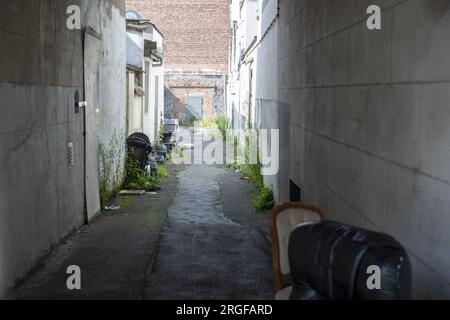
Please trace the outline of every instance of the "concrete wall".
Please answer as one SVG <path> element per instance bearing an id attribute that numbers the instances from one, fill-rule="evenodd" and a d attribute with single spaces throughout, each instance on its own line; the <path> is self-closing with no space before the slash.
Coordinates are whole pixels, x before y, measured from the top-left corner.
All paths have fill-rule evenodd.
<path id="1" fill-rule="evenodd" d="M 126 135 L 127 137 L 134 133 L 139 132 L 143 132 L 144 116 L 144 96 L 138 95 L 136 89 L 135 81 L 136 76 L 143 76 L 142 72 L 136 72 L 127 68 L 127 119 L 127 130 Z"/>
<path id="2" fill-rule="evenodd" d="M 75 113 L 74 96 L 77 90 L 82 98 L 83 75 L 81 31 L 69 31 L 66 27 L 66 8 L 63 1 L 36 1 L 32 0 L 14 1 L 3 0 L 0 15 L 0 42 L 2 46 L 0 53 L 0 94 L 2 114 L 0 120 L 0 297 L 5 296 L 6 292 L 15 285 L 17 280 L 25 276 L 50 249 L 84 222 L 84 203 L 83 122 L 82 113 Z M 81 5 L 84 15 L 83 21 L 95 21 L 104 35 L 102 57 L 105 67 L 120 66 L 121 40 L 112 40 L 112 35 L 120 31 L 117 25 L 122 19 L 124 4 L 120 1 L 72 1 L 71 4 Z M 109 120 L 110 113 L 119 114 L 120 93 L 125 86 L 116 69 L 102 71 L 104 81 L 102 85 L 104 111 L 100 111 Z M 108 122 L 109 128 L 101 127 L 101 137 L 107 140 L 115 123 Z M 73 142 L 74 150 L 73 165 L 69 165 L 67 142 Z M 110 50 L 114 42 L 115 50 Z M 123 41 L 123 55 L 125 49 Z"/>
<path id="3" fill-rule="evenodd" d="M 289 200 L 289 184 L 284 183 L 289 180 L 290 142 L 290 126 L 286 125 L 290 120 L 290 106 L 279 99 L 278 81 L 279 43 L 278 0 L 244 1 L 233 0 L 231 4 L 231 21 L 230 26 L 234 31 L 232 35 L 230 55 L 230 66 L 227 114 L 233 119 L 233 129 L 247 129 L 250 123 L 252 128 L 280 130 L 280 138 L 285 147 L 280 150 L 280 169 L 277 175 L 263 177 L 265 184 L 273 187 L 276 202 L 281 202 Z M 256 35 L 257 42 L 251 42 Z M 252 73 L 252 80 L 250 80 L 250 69 Z M 246 53 L 244 57 L 241 53 Z"/>
<path id="4" fill-rule="evenodd" d="M 92 28 L 102 36 L 99 46 L 100 59 L 99 63 L 100 91 L 98 116 L 99 120 L 100 166 L 100 184 L 104 183 L 109 191 L 115 189 L 122 183 L 124 170 L 126 123 L 126 39 L 125 0 L 81 0 L 83 15 L 82 22 L 84 26 Z"/>
<path id="5" fill-rule="evenodd" d="M 415 298 L 450 298 L 450 256 L 447 251 L 450 241 L 450 173 L 449 169 L 450 151 L 450 63 L 449 58 L 450 2 L 443 0 L 380 0 L 375 2 L 382 7 L 382 31 L 369 31 L 366 27 L 366 9 L 373 1 L 352 0 L 314 1 L 282 0 L 279 36 L 279 99 L 290 106 L 290 123 L 292 139 L 290 157 L 290 178 L 303 189 L 304 200 L 322 207 L 331 219 L 389 233 L 398 239 L 408 250 L 413 266 L 413 289 Z"/>
<path id="6" fill-rule="evenodd" d="M 280 130 L 280 139 L 285 147 L 280 150 L 283 154 L 280 155 L 280 170 L 277 176 L 264 176 L 264 184 L 273 186 L 275 202 L 283 202 L 289 200 L 287 193 L 289 189 L 285 181 L 288 180 L 289 168 L 289 144 L 284 144 L 284 141 L 290 141 L 290 127 L 283 124 L 289 121 L 290 110 L 289 106 L 279 101 L 278 94 L 278 63 L 279 23 L 276 19 L 277 14 L 278 0 L 266 0 L 261 2 L 261 29 L 260 34 L 265 36 L 257 50 L 258 56 L 256 86 L 256 109 L 257 127 L 264 129 L 276 129 Z"/>
<path id="7" fill-rule="evenodd" d="M 258 49 L 256 44 L 260 39 L 260 7 L 258 1 L 250 0 L 242 1 L 235 0 L 230 3 L 231 14 L 230 27 L 233 31 L 231 36 L 230 67 L 228 81 L 228 107 L 227 114 L 231 116 L 234 129 L 247 129 L 250 127 L 254 128 L 256 117 L 255 113 L 257 82 L 258 66 Z"/>
<path id="8" fill-rule="evenodd" d="M 127 52 L 127 64 L 133 66 L 142 70 L 144 70 L 144 40 L 143 31 L 132 29 L 134 28 L 127 28 L 126 42 Z"/>
<path id="9" fill-rule="evenodd" d="M 245 0 L 242 7 L 242 12 L 245 23 L 244 40 L 244 45 L 247 49 L 254 40 L 255 36 L 259 35 L 258 34 L 259 24 L 258 18 L 259 19 L 259 0 Z"/>
<path id="10" fill-rule="evenodd" d="M 128 113 L 127 117 L 128 129 L 127 135 L 137 132 L 144 132 L 149 138 L 152 143 L 157 140 L 164 114 L 164 62 L 154 62 L 152 57 L 144 57 L 144 40 L 149 41 L 156 42 L 159 51 L 163 52 L 163 37 L 152 25 L 148 24 L 147 28 L 144 32 L 135 30 L 134 27 L 129 24 L 127 28 L 127 65 L 129 66 L 127 84 L 127 103 Z M 135 93 L 135 80 L 137 76 L 142 78 L 141 86 L 144 91 L 145 95 L 141 96 Z M 158 77 L 158 82 L 156 85 L 156 77 Z"/>
<path id="11" fill-rule="evenodd" d="M 145 80 L 145 91 L 146 95 L 144 104 L 148 104 L 148 112 L 144 114 L 144 131 L 153 143 L 158 138 L 161 127 L 161 123 L 164 118 L 164 58 L 162 63 L 154 62 L 152 58 L 145 58 L 146 63 L 145 70 L 146 74 L 143 75 Z M 145 34 L 145 39 L 156 42 L 158 50 L 162 52 L 163 50 L 163 42 L 164 40 L 161 34 L 152 26 L 148 27 L 151 32 Z M 149 67 L 149 71 L 147 76 L 147 64 Z M 156 85 L 156 77 L 158 77 L 158 82 Z"/>
<path id="12" fill-rule="evenodd" d="M 164 119 L 165 110 L 164 91 L 165 78 L 164 71 L 164 65 L 162 66 L 155 66 L 150 70 L 152 70 L 150 78 L 151 79 L 150 84 L 153 93 L 150 102 L 151 109 L 153 113 L 154 117 L 152 118 L 156 126 L 153 134 L 155 139 L 158 137 L 161 130 L 161 123 Z M 156 86 L 156 77 L 158 77 L 158 86 Z M 155 96 L 156 94 L 156 89 L 158 92 L 158 100 Z"/>
<path id="13" fill-rule="evenodd" d="M 154 76 L 153 63 L 151 58 L 145 58 L 145 73 L 143 74 L 144 82 L 144 89 L 145 93 L 144 102 L 143 132 L 149 136 L 150 140 L 153 141 L 155 140 L 155 111 L 154 107 L 155 93 Z"/>

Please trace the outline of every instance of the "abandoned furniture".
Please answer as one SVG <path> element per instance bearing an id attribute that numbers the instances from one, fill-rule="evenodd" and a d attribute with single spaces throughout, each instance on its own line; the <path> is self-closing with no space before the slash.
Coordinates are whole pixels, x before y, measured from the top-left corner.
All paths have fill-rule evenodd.
<path id="1" fill-rule="evenodd" d="M 160 142 L 156 142 L 154 148 L 154 150 L 157 155 L 157 161 L 158 163 L 162 163 L 167 159 L 168 155 L 168 149 L 166 145 Z"/>
<path id="2" fill-rule="evenodd" d="M 179 122 L 178 119 L 164 119 L 163 138 L 163 144 L 165 144 L 166 145 L 168 150 L 171 151 L 173 148 L 175 144 L 176 140 L 176 134 L 178 130 L 179 126 Z"/>
<path id="3" fill-rule="evenodd" d="M 291 287 L 290 270 L 288 256 L 288 251 L 289 237 L 292 231 L 296 226 L 305 222 L 325 220 L 325 215 L 320 209 L 308 204 L 297 202 L 289 202 L 276 207 L 272 210 L 270 218 L 270 229 L 272 241 L 272 255 L 274 280 L 277 294 L 276 298 L 281 300 L 288 299 L 290 295 Z"/>
<path id="4" fill-rule="evenodd" d="M 293 287 L 290 298 L 296 300 L 386 300 L 409 299 L 411 286 L 411 268 L 409 258 L 403 247 L 392 237 L 382 233 L 370 231 L 331 221 L 304 223 L 292 231 L 289 243 L 289 260 Z"/>
<path id="5" fill-rule="evenodd" d="M 126 142 L 128 150 L 127 150 L 129 155 L 132 160 L 138 162 L 141 169 L 144 171 L 148 164 L 148 156 L 152 150 L 152 146 L 148 137 L 148 136 L 143 133 L 137 132 L 139 133 L 134 133 L 127 138 Z"/>

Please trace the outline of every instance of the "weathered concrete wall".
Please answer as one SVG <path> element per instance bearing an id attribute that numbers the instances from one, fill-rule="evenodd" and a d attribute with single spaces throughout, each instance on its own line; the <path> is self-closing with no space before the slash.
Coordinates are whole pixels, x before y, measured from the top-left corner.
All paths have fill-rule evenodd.
<path id="1" fill-rule="evenodd" d="M 173 117 L 178 118 L 181 120 L 186 120 L 187 105 L 189 96 L 199 96 L 203 98 L 203 119 L 213 119 L 216 116 L 225 115 L 225 75 L 219 72 L 173 72 L 165 72 L 165 104 L 166 116 L 170 118 Z"/>
<path id="2" fill-rule="evenodd" d="M 21 277 L 32 268 L 38 259 L 47 253 L 53 244 L 84 222 L 82 114 L 74 114 L 74 94 L 78 89 L 82 94 L 82 57 L 80 32 L 70 32 L 65 27 L 66 19 L 64 6 L 58 1 L 4 1 L 0 15 L 0 42 L 2 46 L 0 53 L 0 91 L 2 115 L 0 119 L 0 193 L 5 197 L 0 205 L 0 244 L 1 248 L 0 267 L 0 295 L 5 294 L 6 289 L 14 285 L 16 279 Z M 74 142 L 74 166 L 69 169 L 67 146 L 68 141 Z"/>
<path id="3" fill-rule="evenodd" d="M 100 80 L 100 102 L 98 114 L 99 120 L 100 163 L 101 183 L 106 183 L 107 189 L 111 190 L 122 184 L 125 154 L 126 116 L 126 41 L 125 0 L 82 0 L 83 17 L 82 22 L 84 26 L 92 28 L 103 36 L 99 43 L 100 67 L 98 71 Z"/>
<path id="4" fill-rule="evenodd" d="M 143 31 L 130 28 L 127 28 L 126 42 L 127 52 L 127 64 L 135 67 L 141 70 L 144 70 L 144 58 L 143 60 L 144 52 L 144 42 Z"/>
<path id="5" fill-rule="evenodd" d="M 144 117 L 144 97 L 136 93 L 137 87 L 136 89 L 135 80 L 137 76 L 142 76 L 140 71 L 139 73 L 132 70 L 127 70 L 127 130 L 126 135 L 127 137 L 137 132 L 143 132 Z"/>
<path id="6" fill-rule="evenodd" d="M 164 58 L 161 63 L 156 63 L 150 58 L 145 58 L 145 72 L 144 77 L 146 97 L 145 98 L 146 112 L 144 115 L 144 132 L 149 136 L 152 143 L 158 139 L 161 127 L 161 124 L 164 119 Z M 152 32 L 147 35 L 147 39 L 156 42 L 158 50 L 162 51 L 164 38 L 154 27 L 151 27 Z"/>
<path id="7" fill-rule="evenodd" d="M 278 93 L 278 61 L 279 23 L 276 19 L 277 14 L 278 0 L 267 0 L 261 3 L 261 34 L 266 34 L 257 50 L 258 57 L 257 62 L 256 93 L 256 109 L 257 127 L 264 129 L 275 129 L 280 130 L 280 140 L 284 144 L 285 148 L 280 149 L 280 161 L 280 170 L 277 175 L 264 177 L 265 184 L 273 186 L 275 200 L 277 203 L 289 200 L 288 192 L 289 168 L 289 145 L 284 142 L 290 140 L 290 127 L 285 123 L 289 123 L 290 107 L 279 100 Z"/>
<path id="8" fill-rule="evenodd" d="M 36 1 L 32 0 L 16 1 L 2 0 L 0 16 L 0 94 L 2 114 L 0 120 L 0 298 L 34 267 L 39 259 L 43 256 L 64 237 L 81 225 L 85 218 L 84 212 L 83 113 L 75 113 L 74 96 L 77 90 L 82 98 L 83 80 L 82 47 L 81 31 L 69 31 L 66 27 L 66 7 L 63 1 Z M 120 55 L 120 41 L 114 43 L 118 52 L 106 48 L 114 41 L 107 35 L 120 32 L 115 23 L 123 14 L 123 1 L 98 1 L 92 1 L 72 1 L 71 4 L 80 4 L 85 13 L 103 29 L 105 50 L 100 53 L 105 64 L 109 63 L 112 70 L 103 72 L 103 98 L 105 119 L 109 119 L 109 113 L 120 103 L 111 101 L 120 98 L 111 93 L 125 87 L 118 75 L 116 54 Z M 101 129 L 101 136 L 106 140 L 114 125 L 110 122 Z M 69 164 L 67 142 L 73 142 L 74 150 L 73 165 Z M 115 82 L 113 91 L 111 84 L 113 78 Z M 90 12 L 85 12 L 89 2 Z M 117 9 L 116 2 L 121 9 Z"/>
<path id="9" fill-rule="evenodd" d="M 152 89 L 152 96 L 150 101 L 151 111 L 149 112 L 154 112 L 154 116 L 152 119 L 155 123 L 154 131 L 153 135 L 155 140 L 157 139 L 160 133 L 162 121 L 164 120 L 165 107 L 164 96 L 164 84 L 165 80 L 164 69 L 164 65 L 162 66 L 155 66 L 150 70 L 152 70 L 150 78 L 150 85 Z M 158 77 L 158 83 L 156 86 L 156 77 Z M 156 117 L 156 119 L 153 118 Z"/>
<path id="10" fill-rule="evenodd" d="M 366 10 L 371 1 L 351 0 L 315 1 L 281 0 L 282 13 L 280 22 L 279 99 L 290 105 L 292 142 L 290 176 L 303 190 L 304 200 L 322 207 L 332 219 L 388 233 L 394 236 L 407 248 L 413 264 L 413 285 L 415 298 L 450 298 L 450 257 L 448 253 L 450 216 L 450 173 L 449 169 L 450 119 L 450 64 L 449 60 L 450 2 L 445 0 L 380 0 L 375 2 L 382 7 L 382 31 L 369 31 L 366 27 Z"/>

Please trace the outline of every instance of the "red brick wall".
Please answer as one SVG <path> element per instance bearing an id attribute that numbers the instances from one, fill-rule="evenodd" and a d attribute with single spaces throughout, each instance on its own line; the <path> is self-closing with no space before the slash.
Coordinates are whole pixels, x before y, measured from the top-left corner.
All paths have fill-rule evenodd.
<path id="1" fill-rule="evenodd" d="M 229 0 L 127 0 L 127 10 L 138 10 L 146 19 L 150 19 L 164 35 L 166 63 L 166 68 L 181 69 L 192 71 L 197 71 L 201 69 L 212 69 L 227 72 L 228 58 L 229 24 Z"/>

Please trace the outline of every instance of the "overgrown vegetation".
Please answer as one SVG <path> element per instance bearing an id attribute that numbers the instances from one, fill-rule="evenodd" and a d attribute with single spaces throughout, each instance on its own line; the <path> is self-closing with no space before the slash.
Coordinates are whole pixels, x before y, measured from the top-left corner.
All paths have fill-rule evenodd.
<path id="1" fill-rule="evenodd" d="M 125 138 L 125 135 L 115 130 L 107 146 L 100 144 L 99 146 L 100 164 L 100 202 L 103 209 L 116 195 L 120 190 L 123 182 L 122 177 L 124 166 L 123 160 L 123 155 L 125 151 L 123 142 Z"/>
<path id="2" fill-rule="evenodd" d="M 230 128 L 230 122 L 228 118 L 226 117 L 218 117 L 214 119 L 214 121 L 222 136 L 223 141 L 226 141 L 229 128 Z"/>
<path id="3" fill-rule="evenodd" d="M 216 124 L 214 120 L 200 120 L 195 123 L 195 126 L 200 127 L 206 128 L 210 128 L 214 129 L 216 128 Z"/>
<path id="4" fill-rule="evenodd" d="M 263 177 L 261 174 L 261 164 L 249 164 L 239 165 L 235 164 L 234 166 L 240 170 L 243 177 L 252 181 L 255 185 L 258 191 L 254 194 L 252 198 L 252 202 L 256 209 L 260 211 L 273 209 L 274 203 L 273 190 L 271 186 L 265 186 Z"/>
<path id="5" fill-rule="evenodd" d="M 171 151 L 170 155 L 170 159 L 174 159 L 178 158 L 179 159 L 183 159 L 184 157 L 184 149 L 179 147 L 178 147 Z"/>
<path id="6" fill-rule="evenodd" d="M 116 205 L 121 207 L 126 205 L 130 203 L 131 201 L 131 197 L 127 196 L 125 196 L 121 198 L 115 203 Z"/>
<path id="7" fill-rule="evenodd" d="M 160 164 L 158 167 L 158 177 L 161 178 L 165 178 L 170 176 L 170 174 L 166 167 L 165 166 Z"/>
<path id="8" fill-rule="evenodd" d="M 169 176 L 170 175 L 168 171 L 164 165 L 159 165 L 158 168 L 157 175 L 155 176 L 151 175 L 144 170 L 140 169 L 139 162 L 133 160 L 128 154 L 126 160 L 125 173 L 126 177 L 125 182 L 125 188 L 129 190 L 144 190 L 150 192 L 157 191 L 161 190 L 161 179 Z"/>
<path id="9" fill-rule="evenodd" d="M 256 193 L 253 197 L 252 201 L 256 209 L 262 211 L 267 210 L 271 210 L 274 206 L 274 201 L 273 190 L 271 186 L 263 186 L 259 191 L 259 193 Z"/>
<path id="10" fill-rule="evenodd" d="M 171 176 L 164 164 L 158 164 L 157 176 L 152 176 L 140 168 L 139 163 L 132 160 L 125 150 L 125 134 L 115 130 L 106 146 L 102 144 L 99 145 L 100 165 L 100 197 L 101 207 L 104 208 L 111 202 L 122 189 L 134 190 L 157 191 L 161 189 L 161 182 L 163 178 Z M 119 201 L 129 201 L 124 198 Z"/>
<path id="11" fill-rule="evenodd" d="M 180 126 L 191 127 L 193 127 L 196 123 L 199 120 L 195 117 L 197 116 L 191 115 L 190 119 L 188 120 L 180 120 Z"/>
<path id="12" fill-rule="evenodd" d="M 225 140 L 227 136 L 228 132 L 228 130 L 230 127 L 230 122 L 228 118 L 223 116 L 219 116 L 217 117 L 212 119 L 197 121 L 195 122 L 195 126 L 206 128 L 217 129 L 220 131 L 223 140 Z"/>
<path id="13" fill-rule="evenodd" d="M 243 155 L 246 164 L 241 164 L 236 160 L 233 164 L 228 166 L 237 171 L 240 171 L 243 178 L 252 181 L 257 189 L 257 191 L 252 198 L 252 202 L 256 209 L 260 211 L 269 210 L 273 208 L 275 203 L 274 202 L 273 190 L 272 186 L 264 186 L 264 178 L 261 173 L 262 166 L 258 157 L 256 164 L 251 164 L 249 163 L 251 151 L 250 140 L 257 138 L 248 133 L 243 139 L 244 147 L 241 146 L 241 139 L 238 137 L 233 137 L 232 142 L 234 148 L 243 150 Z"/>

